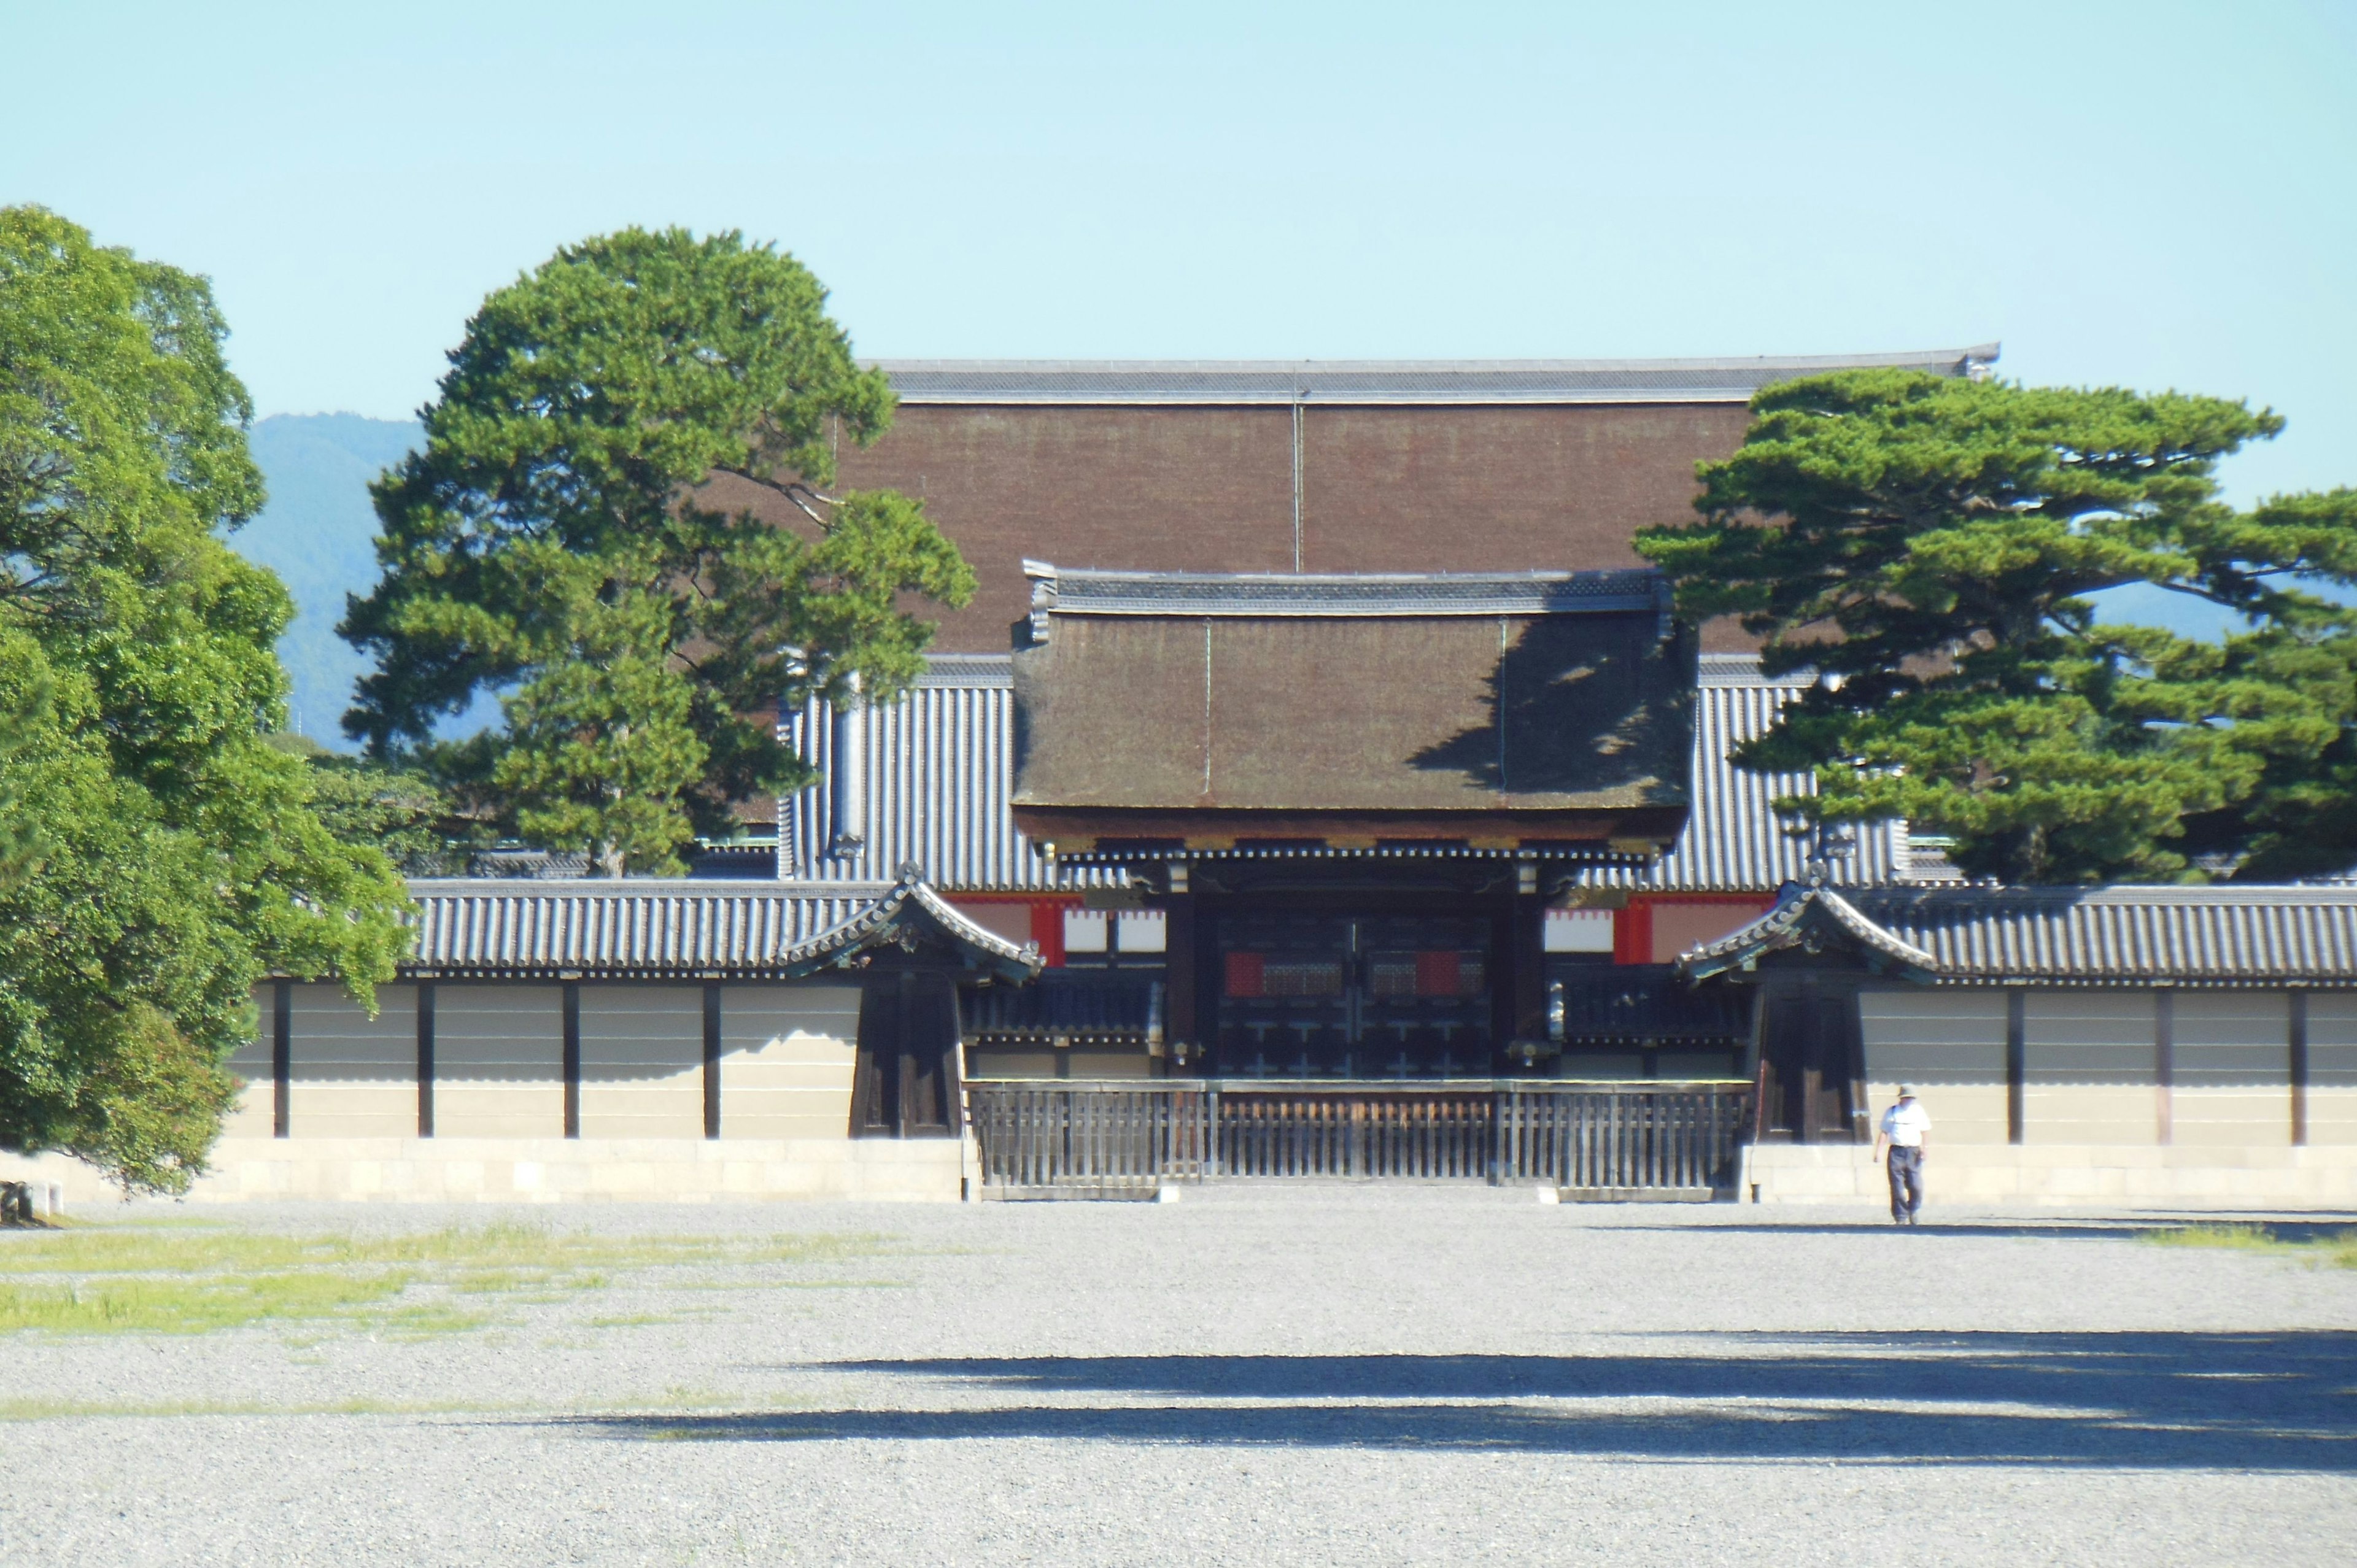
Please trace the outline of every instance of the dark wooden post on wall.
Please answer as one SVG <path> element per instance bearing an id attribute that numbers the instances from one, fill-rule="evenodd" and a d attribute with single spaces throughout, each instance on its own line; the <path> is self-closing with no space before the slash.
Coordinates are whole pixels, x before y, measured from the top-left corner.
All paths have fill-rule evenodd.
<path id="1" fill-rule="evenodd" d="M 416 1038 L 417 1135 L 422 1138 L 435 1137 L 434 1105 L 435 1063 L 435 983 L 430 980 L 420 980 L 416 986 Z"/>
<path id="2" fill-rule="evenodd" d="M 292 1029 L 291 1023 L 292 982 L 280 978 L 273 983 L 273 1137 L 285 1140 L 291 1134 Z"/>
<path id="3" fill-rule="evenodd" d="M 1198 973 L 1198 908 L 1185 862 L 1172 862 L 1169 870 L 1168 892 L 1162 904 L 1166 911 L 1166 1040 L 1187 1046 L 1191 1061 L 1208 1062 L 1212 1044 L 1202 1031 Z"/>
<path id="4" fill-rule="evenodd" d="M 957 1074 L 959 1030 L 955 984 L 948 974 L 922 968 L 891 968 L 870 972 L 862 988 L 850 1135 L 874 1137 L 951 1136 L 958 1133 L 960 1122 Z"/>
<path id="5" fill-rule="evenodd" d="M 562 1010 L 563 1136 L 569 1139 L 580 1138 L 581 1047 L 579 1016 L 580 983 L 576 981 L 565 981 L 562 989 Z"/>
<path id="6" fill-rule="evenodd" d="M 2166 1146 L 2173 1142 L 2174 1036 L 2173 1019 L 2173 991 L 2160 988 L 2155 992 L 2154 1028 L 2157 1142 Z"/>
<path id="7" fill-rule="evenodd" d="M 2007 1142 L 2018 1146 L 2026 1142 L 2026 1088 L 2027 1068 L 2026 1025 L 2026 992 L 2017 988 L 2007 992 L 2007 1030 L 2005 1064 Z"/>
<path id="8" fill-rule="evenodd" d="M 2309 1077 L 2309 1050 L 2308 1023 L 2308 993 L 2295 989 L 2287 994 L 2287 1031 L 2290 1129 L 2290 1143 L 2297 1147 L 2308 1144 L 2308 1091 Z"/>
<path id="9" fill-rule="evenodd" d="M 703 987 L 703 1068 L 702 1078 L 704 1135 L 708 1139 L 718 1139 L 721 1131 L 722 987 L 718 981 L 706 981 Z"/>

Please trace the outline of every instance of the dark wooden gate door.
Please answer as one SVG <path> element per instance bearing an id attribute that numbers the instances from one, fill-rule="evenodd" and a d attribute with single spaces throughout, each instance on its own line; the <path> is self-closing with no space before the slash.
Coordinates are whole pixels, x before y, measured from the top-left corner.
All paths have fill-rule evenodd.
<path id="1" fill-rule="evenodd" d="M 1760 1137 L 1802 1142 L 1848 1142 L 1856 1139 L 1861 1087 L 1856 1080 L 1862 1060 L 1857 994 L 1846 987 L 1822 987 L 1813 979 L 1794 986 L 1771 989 L 1762 997 Z"/>
<path id="2" fill-rule="evenodd" d="M 958 1019 L 954 986 L 949 976 L 909 969 L 873 973 L 863 985 L 852 1109 L 852 1135 L 891 1137 L 947 1136 L 956 1133 Z"/>

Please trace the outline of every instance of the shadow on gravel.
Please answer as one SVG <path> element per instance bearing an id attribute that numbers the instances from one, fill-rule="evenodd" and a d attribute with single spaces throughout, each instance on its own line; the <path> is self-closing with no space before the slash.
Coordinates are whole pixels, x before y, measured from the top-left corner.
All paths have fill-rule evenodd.
<path id="1" fill-rule="evenodd" d="M 2126 1240 L 2153 1232 L 2225 1225 L 2256 1225 L 2285 1241 L 2305 1242 L 2334 1237 L 2357 1226 L 2357 1216 L 2304 1216 L 2289 1219 L 2272 1213 L 2231 1213 L 2158 1216 L 2131 1219 L 2081 1221 L 1928 1221 L 1912 1228 L 1898 1227 L 1878 1214 L 1849 1221 L 1761 1222 L 1705 1220 L 1685 1225 L 1621 1224 L 1609 1228 L 1613 1234 L 1625 1231 L 1696 1235 L 1743 1233 L 1776 1236 L 1889 1234 L 1895 1246 L 1934 1236 Z"/>
<path id="2" fill-rule="evenodd" d="M 1220 1357 L 953 1359 L 829 1363 L 794 1370 L 877 1374 L 949 1383 L 1001 1402 L 987 1407 L 590 1418 L 561 1423 L 620 1438 L 734 1442 L 1017 1438 L 1219 1444 L 1487 1449 L 1693 1460 L 1848 1460 L 2350 1473 L 2357 1466 L 2357 1334 L 2224 1335 L 2133 1333 L 2085 1335 L 1956 1334 L 1721 1337 L 1751 1354 L 1714 1357 Z M 1514 1402 L 1635 1398 L 1683 1402 L 1661 1413 Z M 1945 1407 L 1920 1413 L 1874 1408 L 1898 1401 Z"/>

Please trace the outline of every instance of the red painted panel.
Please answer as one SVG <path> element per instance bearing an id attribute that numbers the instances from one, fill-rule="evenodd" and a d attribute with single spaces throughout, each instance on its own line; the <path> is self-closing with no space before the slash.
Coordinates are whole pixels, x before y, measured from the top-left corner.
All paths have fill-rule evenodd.
<path id="1" fill-rule="evenodd" d="M 1614 946 L 1613 960 L 1616 964 L 1642 964 L 1652 962 L 1652 912 L 1650 905 L 1632 899 L 1629 905 L 1614 913 Z"/>
<path id="2" fill-rule="evenodd" d="M 1065 962 L 1063 938 L 1063 914 L 1070 901 L 1034 901 L 1030 906 L 1032 940 L 1038 946 L 1047 967 L 1062 967 Z"/>

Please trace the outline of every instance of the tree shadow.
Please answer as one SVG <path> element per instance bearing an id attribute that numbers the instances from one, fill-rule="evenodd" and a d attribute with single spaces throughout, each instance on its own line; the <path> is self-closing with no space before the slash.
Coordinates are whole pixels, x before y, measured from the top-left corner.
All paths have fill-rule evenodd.
<path id="1" fill-rule="evenodd" d="M 1883 1216 L 1878 1201 L 1876 1212 L 1847 1221 L 1757 1221 L 1703 1219 L 1685 1225 L 1620 1223 L 1608 1227 L 1611 1232 L 1749 1234 L 1776 1236 L 1850 1235 L 1873 1231 L 1891 1231 L 1895 1247 L 1911 1244 L 1910 1238 L 1956 1237 L 2125 1240 L 2157 1233 L 2223 1225 L 2256 1227 L 2281 1242 L 2305 1243 L 2331 1239 L 2357 1227 L 2357 1215 L 2330 1214 L 2286 1218 L 2274 1211 L 2164 1214 L 2112 1219 L 2055 1220 L 1946 1220 L 1932 1218 L 1912 1228 L 1899 1228 Z"/>
<path id="2" fill-rule="evenodd" d="M 1482 789 L 1522 795 L 1583 795 L 1649 785 L 1660 803 L 1683 803 L 1689 786 L 1695 654 L 1693 634 L 1683 628 L 1667 641 L 1657 640 L 1652 617 L 1566 616 L 1529 620 L 1501 655 L 1494 672 L 1484 680 L 1491 719 L 1411 756 L 1417 769 L 1457 773 Z"/>
<path id="3" fill-rule="evenodd" d="M 584 1418 L 562 1424 L 618 1439 L 774 1442 L 1006 1438 L 1301 1447 L 1463 1448 L 1659 1459 L 2056 1465 L 2081 1467 L 2205 1468 L 2342 1474 L 2357 1472 L 2357 1417 L 2349 1389 L 2357 1373 L 2357 1333 L 2304 1331 L 2275 1334 L 1862 1334 L 1715 1336 L 1736 1353 L 1723 1356 L 1178 1356 L 866 1360 L 791 1369 L 934 1384 L 947 1407 Z"/>

